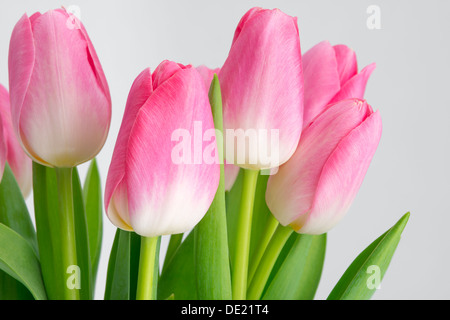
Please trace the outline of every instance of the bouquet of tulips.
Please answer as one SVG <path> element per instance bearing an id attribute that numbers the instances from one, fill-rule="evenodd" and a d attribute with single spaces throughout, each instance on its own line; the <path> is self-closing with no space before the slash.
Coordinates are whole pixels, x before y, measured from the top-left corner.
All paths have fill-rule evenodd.
<path id="1" fill-rule="evenodd" d="M 9 51 L 9 91 L 0 85 L 0 295 L 1 299 L 93 299 L 102 241 L 103 210 L 117 229 L 109 258 L 104 299 L 143 299 L 212 300 L 313 299 L 320 279 L 325 255 L 326 235 L 345 215 L 357 193 L 380 140 L 382 128 L 380 115 L 363 98 L 366 84 L 376 65 L 372 64 L 359 71 L 355 53 L 346 46 L 321 42 L 302 55 L 297 20 L 277 9 L 251 8 L 239 21 L 226 62 L 218 69 L 163 61 L 153 71 L 148 67 L 138 75 L 131 87 L 109 168 L 99 168 L 95 159 L 107 139 L 111 118 L 111 98 L 107 80 L 86 29 L 78 19 L 63 8 L 20 18 L 12 32 Z M 369 299 L 384 276 L 409 217 L 409 212 L 357 256 L 329 295 L 328 299 Z M 76 166 L 91 160 L 85 180 L 81 182 Z M 33 190 L 34 222 L 24 201 Z M 171 235 L 166 251 L 160 250 L 162 235 Z M 106 186 L 102 187 L 100 175 L 104 171 L 107 175 Z"/>

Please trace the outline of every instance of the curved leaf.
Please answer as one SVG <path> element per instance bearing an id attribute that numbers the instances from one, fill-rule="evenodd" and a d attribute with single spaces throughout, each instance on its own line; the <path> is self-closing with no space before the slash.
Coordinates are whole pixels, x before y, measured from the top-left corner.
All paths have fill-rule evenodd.
<path id="1" fill-rule="evenodd" d="M 411 214 L 408 212 L 391 228 L 378 238 L 363 251 L 357 257 L 345 272 L 330 294 L 327 300 L 367 300 L 371 298 L 377 287 L 381 282 L 388 267 L 399 242 L 403 231 Z"/>
<path id="2" fill-rule="evenodd" d="M 100 176 L 97 164 L 95 157 L 91 162 L 86 176 L 83 188 L 83 196 L 85 205 L 88 233 L 89 243 L 90 259 L 92 267 L 92 281 L 95 283 L 100 257 L 103 231 L 102 212 L 102 196 Z"/>
<path id="3" fill-rule="evenodd" d="M 21 282 L 31 293 L 36 300 L 44 300 L 47 298 L 42 278 L 38 259 L 34 251 L 28 242 L 16 232 L 4 225 L 0 223 L 0 269 L 4 271 L 12 277 Z"/>
<path id="4" fill-rule="evenodd" d="M 287 254 L 278 268 L 273 278 L 263 296 L 263 300 L 311 300 L 313 299 L 318 286 L 322 271 L 325 256 L 326 240 L 326 234 L 313 236 L 314 235 L 307 235 L 293 234 L 295 240 Z"/>

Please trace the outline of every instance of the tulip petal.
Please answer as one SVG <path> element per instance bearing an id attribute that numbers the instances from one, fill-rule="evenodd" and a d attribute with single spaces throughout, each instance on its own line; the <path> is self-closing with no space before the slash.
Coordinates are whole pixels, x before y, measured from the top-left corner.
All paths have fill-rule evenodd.
<path id="1" fill-rule="evenodd" d="M 340 78 L 340 82 L 341 86 L 345 84 L 352 77 L 357 74 L 357 60 L 355 52 L 351 49 L 345 45 L 335 45 L 334 47 L 338 69 L 338 73 Z"/>
<path id="2" fill-rule="evenodd" d="M 123 205 L 126 201 L 126 189 L 121 188 L 116 195 L 115 192 L 117 188 L 124 180 L 128 142 L 131 130 L 133 126 L 138 113 L 153 91 L 152 76 L 149 67 L 139 74 L 133 83 L 129 93 L 121 126 L 117 139 L 111 162 L 109 169 L 105 190 L 105 206 L 108 217 L 113 221 L 117 221 L 117 223 L 113 222 L 116 226 L 121 226 L 122 229 L 129 230 L 128 224 L 122 221 L 129 221 L 127 205 Z M 113 194 L 118 197 L 114 202 L 115 207 L 109 209 Z M 118 210 L 119 206 L 123 210 Z"/>
<path id="3" fill-rule="evenodd" d="M 200 66 L 196 67 L 197 70 L 203 79 L 205 84 L 206 89 L 209 90 L 214 74 L 219 74 L 221 68 L 211 69 L 203 65 Z"/>
<path id="4" fill-rule="evenodd" d="M 354 76 L 346 82 L 339 92 L 334 96 L 330 103 L 352 98 L 363 99 L 367 82 L 369 78 L 376 66 L 376 64 L 372 63 L 361 70 L 361 72 Z"/>
<path id="5" fill-rule="evenodd" d="M 3 130 L 2 117 L 0 113 L 0 182 L 3 176 L 6 159 L 6 152 L 7 154 L 5 139 L 4 140 Z"/>
<path id="6" fill-rule="evenodd" d="M 179 64 L 172 61 L 166 60 L 161 63 L 158 66 L 155 70 L 152 76 L 153 86 L 154 90 L 161 85 L 178 71 L 185 68 L 185 67 Z"/>
<path id="7" fill-rule="evenodd" d="M 234 42 L 232 46 L 227 59 L 219 74 L 222 92 L 224 116 L 224 131 L 228 134 L 228 130 L 239 130 L 255 132 L 260 147 L 253 145 L 248 146 L 250 150 L 260 149 L 267 146 L 267 137 L 275 134 L 274 129 L 278 135 L 278 149 L 271 152 L 270 163 L 263 159 L 261 152 L 249 154 L 247 150 L 234 150 L 236 143 L 229 145 L 225 143 L 227 161 L 249 169 L 259 169 L 275 167 L 287 161 L 295 150 L 300 137 L 303 112 L 303 83 L 301 61 L 301 54 L 298 31 L 295 19 L 276 9 L 255 11 L 246 21 Z M 246 155 L 244 163 L 236 159 L 236 153 L 242 153 Z"/>
<path id="8" fill-rule="evenodd" d="M 15 26 L 12 33 L 10 42 L 8 63 L 9 75 L 9 81 L 11 105 L 11 109 L 13 125 L 17 135 L 19 135 L 19 118 L 25 97 L 30 81 L 34 63 L 35 51 L 32 29 L 30 21 L 27 15 L 25 13 Z"/>
<path id="9" fill-rule="evenodd" d="M 316 118 L 312 124 L 304 131 L 296 151 L 289 161 L 279 168 L 278 172 L 269 178 L 266 194 L 266 201 L 270 210 L 282 225 L 292 224 L 295 219 L 299 226 L 301 221 L 311 209 L 319 180 L 321 176 L 322 169 L 329 156 L 343 138 L 349 134 L 352 130 L 363 122 L 372 111 L 370 106 L 362 100 L 353 99 L 342 101 L 331 106 Z"/>
<path id="10" fill-rule="evenodd" d="M 35 61 L 27 92 L 19 116 L 19 136 L 25 148 L 35 160 L 47 165 L 62 167 L 71 167 L 89 160 L 97 154 L 105 142 L 109 128 L 111 113 L 110 101 L 107 97 L 97 78 L 98 74 L 93 66 L 93 60 L 83 33 L 78 29 L 71 29 L 66 26 L 67 15 L 63 12 L 54 9 L 36 18 L 33 24 L 33 35 L 35 47 Z M 15 68 L 14 63 L 9 66 Z"/>
<path id="11" fill-rule="evenodd" d="M 235 31 L 232 43 L 233 43 L 236 41 L 240 34 L 246 22 L 256 14 L 265 9 L 263 9 L 259 7 L 253 7 L 244 14 L 240 20 Z"/>
<path id="12" fill-rule="evenodd" d="M 31 191 L 32 181 L 32 167 L 31 160 L 24 152 L 17 138 L 13 128 L 11 116 L 9 94 L 6 88 L 0 84 L 0 111 L 1 121 L 3 124 L 3 134 L 6 145 L 6 159 L 11 168 L 17 182 L 25 199 Z"/>
<path id="13" fill-rule="evenodd" d="M 315 117 L 321 113 L 329 102 L 340 90 L 340 76 L 338 72 L 338 63 L 334 49 L 328 41 L 323 41 L 313 47 L 304 54 L 302 58 L 303 65 L 304 85 L 304 104 L 303 127 L 304 129 L 312 122 Z"/>
<path id="14" fill-rule="evenodd" d="M 379 143 L 381 137 L 382 127 L 380 114 L 377 110 L 367 118 L 361 125 L 356 128 L 346 137 L 342 140 L 330 156 L 323 168 L 318 185 L 311 212 L 299 233 L 320 234 L 327 232 L 338 223 L 348 210 L 361 185 L 368 168 Z"/>
<path id="15" fill-rule="evenodd" d="M 130 134 L 126 164 L 126 175 L 128 190 L 128 203 L 131 225 L 137 234 L 149 237 L 160 235 L 181 233 L 187 231 L 200 221 L 208 209 L 214 197 L 220 179 L 220 168 L 217 161 L 211 164 L 201 163 L 197 164 L 182 162 L 177 164 L 172 157 L 172 151 L 176 142 L 172 141 L 173 133 L 179 130 L 187 131 L 189 140 L 188 147 L 196 153 L 204 150 L 195 150 L 195 138 L 197 134 L 203 135 L 206 130 L 213 130 L 214 126 L 207 94 L 201 77 L 194 68 L 189 67 L 184 70 L 180 70 L 156 89 L 141 109 Z M 201 132 L 195 132 L 196 122 L 201 124 Z M 205 146 L 203 141 L 199 147 Z"/>

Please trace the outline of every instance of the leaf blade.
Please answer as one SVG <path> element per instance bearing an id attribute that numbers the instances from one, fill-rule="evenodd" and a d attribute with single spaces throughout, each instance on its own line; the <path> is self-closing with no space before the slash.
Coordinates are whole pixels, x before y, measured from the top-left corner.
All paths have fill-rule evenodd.
<path id="1" fill-rule="evenodd" d="M 409 219 L 410 213 L 408 212 L 392 227 L 370 244 L 366 249 L 362 251 L 345 272 L 331 292 L 327 299 L 330 300 L 367 300 L 371 298 L 374 293 L 376 288 L 369 288 L 368 281 L 369 280 L 368 273 L 369 267 L 373 266 L 377 266 L 380 272 L 379 279 L 381 282 L 393 256 L 400 240 L 401 235 Z"/>

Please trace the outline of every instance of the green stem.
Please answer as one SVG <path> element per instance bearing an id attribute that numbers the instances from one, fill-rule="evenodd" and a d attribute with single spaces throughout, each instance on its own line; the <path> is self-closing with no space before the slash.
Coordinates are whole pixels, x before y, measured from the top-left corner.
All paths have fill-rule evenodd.
<path id="1" fill-rule="evenodd" d="M 252 281 L 248 289 L 247 295 L 249 300 L 258 300 L 260 299 L 264 289 L 273 267 L 283 247 L 294 230 L 290 227 L 285 227 L 280 224 L 272 237 L 259 265 L 256 271 Z"/>
<path id="2" fill-rule="evenodd" d="M 180 245 L 184 234 L 180 233 L 181 234 L 173 234 L 170 236 L 170 240 L 167 249 L 165 257 L 163 267 L 163 273 L 165 269 L 166 269 L 170 262 L 173 256 Z"/>
<path id="3" fill-rule="evenodd" d="M 63 249 L 61 253 L 60 251 L 62 264 L 65 273 L 70 266 L 77 266 L 77 254 L 75 232 L 75 224 L 72 182 L 72 172 L 73 168 L 56 168 L 55 170 L 57 178 L 59 200 L 60 224 L 60 233 L 61 237 L 60 239 Z M 79 300 L 80 296 L 79 287 L 73 287 L 68 285 L 68 283 L 64 283 L 64 295 L 63 299 L 68 300 Z"/>
<path id="4" fill-rule="evenodd" d="M 249 252 L 251 231 L 251 227 L 254 201 L 255 192 L 259 171 L 245 169 L 244 171 L 242 191 L 239 216 L 238 219 L 236 244 L 234 264 L 232 271 L 232 298 L 235 300 L 245 300 L 246 296 L 248 269 Z"/>
<path id="5" fill-rule="evenodd" d="M 156 300 L 156 296 L 154 288 L 154 285 L 157 280 L 157 274 L 155 274 L 155 265 L 158 260 L 156 256 L 158 247 L 158 237 L 141 237 L 140 257 L 139 261 L 138 278 L 136 298 L 138 300 Z"/>
<path id="6" fill-rule="evenodd" d="M 278 220 L 277 220 L 270 214 L 266 223 L 265 228 L 263 232 L 255 250 L 250 261 L 249 270 L 248 281 L 250 284 L 252 280 L 259 264 L 270 241 L 279 224 Z"/>

